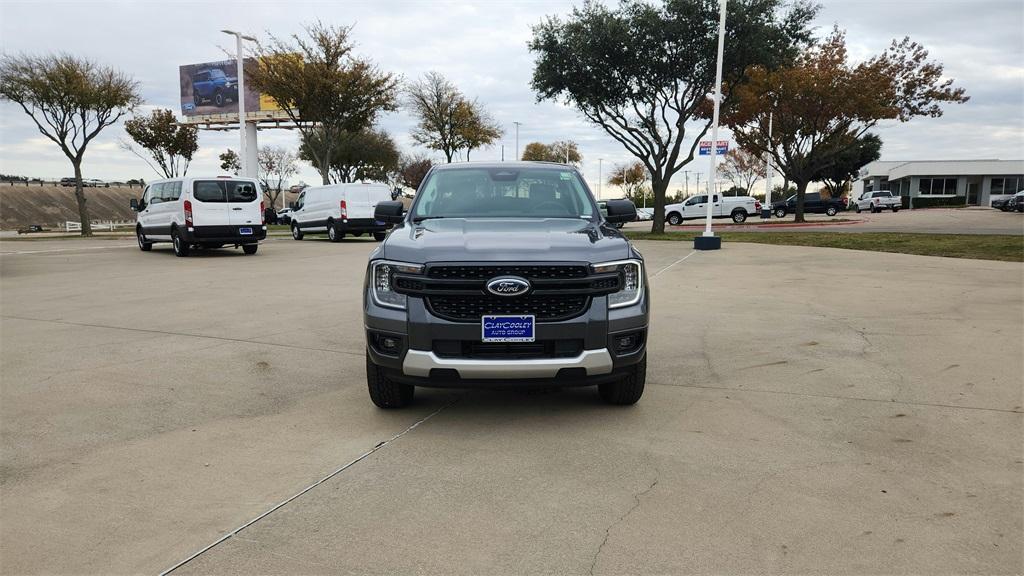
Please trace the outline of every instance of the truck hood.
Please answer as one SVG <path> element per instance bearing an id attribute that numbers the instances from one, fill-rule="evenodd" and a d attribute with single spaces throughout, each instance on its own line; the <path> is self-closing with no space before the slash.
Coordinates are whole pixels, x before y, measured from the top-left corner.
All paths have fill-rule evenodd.
<path id="1" fill-rule="evenodd" d="M 448 218 L 427 220 L 417 224 L 407 223 L 397 228 L 390 234 L 382 247 L 381 256 L 387 259 L 413 263 L 465 261 L 569 261 L 598 262 L 632 258 L 630 245 L 624 236 L 613 227 L 582 220 L 564 219 L 475 219 Z"/>

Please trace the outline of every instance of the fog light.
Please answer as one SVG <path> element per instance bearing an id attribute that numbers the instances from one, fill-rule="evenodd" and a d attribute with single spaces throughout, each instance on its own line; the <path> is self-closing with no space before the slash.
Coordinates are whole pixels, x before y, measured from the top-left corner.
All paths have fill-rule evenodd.
<path id="1" fill-rule="evenodd" d="M 617 337 L 616 342 L 616 350 L 619 352 L 626 352 L 635 348 L 637 341 L 637 334 L 631 334 L 625 336 Z"/>
<path id="2" fill-rule="evenodd" d="M 393 352 L 397 350 L 398 346 L 398 341 L 393 338 L 384 336 L 380 338 L 379 343 L 383 351 L 389 352 Z"/>

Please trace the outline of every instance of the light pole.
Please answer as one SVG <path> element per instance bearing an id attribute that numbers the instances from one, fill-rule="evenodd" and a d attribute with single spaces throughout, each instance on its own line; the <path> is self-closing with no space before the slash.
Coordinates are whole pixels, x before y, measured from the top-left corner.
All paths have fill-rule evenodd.
<path id="1" fill-rule="evenodd" d="M 515 129 L 515 145 L 516 153 L 515 160 L 518 161 L 520 160 L 519 149 L 519 128 L 522 123 L 518 121 L 514 121 Z"/>
<path id="2" fill-rule="evenodd" d="M 235 31 L 224 29 L 222 33 L 235 36 L 236 40 L 237 86 L 237 97 L 240 137 L 240 159 L 242 176 L 255 177 L 255 166 L 250 158 L 249 143 L 249 126 L 246 121 L 245 102 L 244 67 L 244 55 L 243 40 L 256 41 L 256 39 Z M 255 157 L 255 125 L 252 125 L 252 136 L 251 140 L 253 144 L 252 156 Z"/>
<path id="3" fill-rule="evenodd" d="M 715 236 L 712 230 L 712 224 L 714 197 L 715 191 L 714 184 L 717 179 L 717 150 L 721 93 L 726 14 L 726 6 L 727 0 L 719 0 L 720 8 L 717 53 L 715 95 L 714 102 L 710 157 L 710 165 L 708 183 L 708 192 L 705 229 L 702 236 L 695 238 L 694 248 L 701 250 L 712 250 L 721 248 L 721 238 Z"/>
<path id="4" fill-rule="evenodd" d="M 771 219 L 771 191 L 772 169 L 770 152 L 765 152 L 766 174 L 765 201 L 762 210 L 761 217 L 767 219 Z M 773 113 L 770 112 L 769 120 L 768 139 L 769 148 L 773 147 L 771 143 L 773 123 Z"/>
<path id="5" fill-rule="evenodd" d="M 598 191 L 598 198 L 600 201 L 601 197 L 603 179 L 603 158 L 599 158 L 599 168 Z"/>

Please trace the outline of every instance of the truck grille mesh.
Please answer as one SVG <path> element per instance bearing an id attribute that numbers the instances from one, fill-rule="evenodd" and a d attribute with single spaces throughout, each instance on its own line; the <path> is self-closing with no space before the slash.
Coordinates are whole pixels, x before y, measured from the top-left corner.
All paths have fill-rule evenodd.
<path id="1" fill-rule="evenodd" d="M 569 319 L 584 313 L 589 305 L 590 297 L 586 295 L 565 294 L 561 295 L 506 297 L 482 294 L 476 295 L 431 296 L 426 299 L 428 307 L 434 315 L 453 321 L 479 321 L 483 315 L 534 315 L 538 321 L 556 321 Z"/>

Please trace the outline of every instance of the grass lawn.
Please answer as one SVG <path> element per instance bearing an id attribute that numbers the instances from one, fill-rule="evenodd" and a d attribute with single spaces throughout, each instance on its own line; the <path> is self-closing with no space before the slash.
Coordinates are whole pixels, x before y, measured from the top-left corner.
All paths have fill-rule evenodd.
<path id="1" fill-rule="evenodd" d="M 1014 235 L 955 235 L 912 233 L 843 233 L 821 232 L 719 232 L 724 242 L 742 242 L 783 245 L 822 247 L 948 257 L 1024 262 L 1024 236 Z M 661 234 L 652 234 L 648 232 L 623 231 L 627 237 L 634 240 L 654 240 L 691 242 L 695 234 L 674 232 Z"/>

